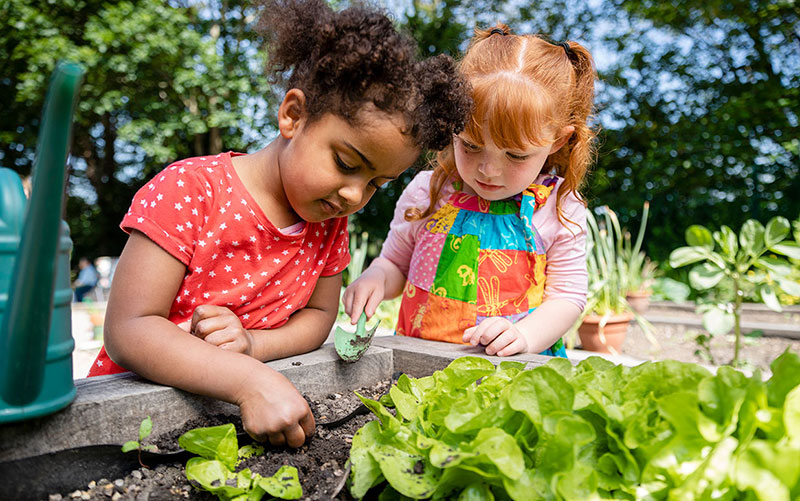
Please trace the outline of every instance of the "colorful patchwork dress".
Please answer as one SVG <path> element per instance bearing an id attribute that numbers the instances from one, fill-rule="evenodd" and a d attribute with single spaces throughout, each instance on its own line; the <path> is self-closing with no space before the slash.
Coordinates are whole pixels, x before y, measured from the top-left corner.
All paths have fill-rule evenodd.
<path id="1" fill-rule="evenodd" d="M 557 177 L 549 177 L 539 184 L 533 184 L 521 194 L 510 199 L 491 201 L 458 190 L 451 195 L 446 203 L 428 219 L 417 237 L 411 260 L 399 314 L 396 334 L 462 344 L 463 331 L 490 317 L 501 316 L 515 322 L 531 313 L 542 302 L 546 275 L 546 255 L 542 241 L 532 223 L 534 212 L 545 204 L 557 181 Z M 563 341 L 559 339 L 544 355 L 566 357 Z"/>

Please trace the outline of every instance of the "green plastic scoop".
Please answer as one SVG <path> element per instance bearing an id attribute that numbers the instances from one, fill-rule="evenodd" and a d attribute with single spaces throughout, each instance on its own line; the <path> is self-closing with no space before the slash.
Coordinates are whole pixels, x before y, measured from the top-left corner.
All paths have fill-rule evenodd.
<path id="1" fill-rule="evenodd" d="M 335 346 L 336 351 L 340 358 L 347 362 L 354 362 L 358 361 L 368 348 L 380 322 L 379 320 L 371 329 L 367 330 L 366 326 L 367 316 L 363 311 L 357 324 L 356 332 L 351 333 L 337 326 L 334 336 Z"/>

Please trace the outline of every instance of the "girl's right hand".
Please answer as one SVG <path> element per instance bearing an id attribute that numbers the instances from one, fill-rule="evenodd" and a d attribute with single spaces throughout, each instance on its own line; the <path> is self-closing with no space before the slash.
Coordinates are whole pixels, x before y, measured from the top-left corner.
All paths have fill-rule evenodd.
<path id="1" fill-rule="evenodd" d="M 274 446 L 287 446 L 299 449 L 315 432 L 315 420 L 307 402 L 286 377 L 264 365 L 262 370 L 250 371 L 249 376 L 243 379 L 239 394 L 235 400 L 239 406 L 244 430 L 258 441 L 267 441 Z"/>
<path id="2" fill-rule="evenodd" d="M 377 308 L 380 303 L 384 298 L 386 277 L 383 271 L 379 268 L 371 265 L 362 275 L 348 286 L 345 291 L 342 299 L 345 311 L 351 318 L 351 324 L 356 324 L 362 312 L 366 313 L 368 319 L 374 315 Z"/>

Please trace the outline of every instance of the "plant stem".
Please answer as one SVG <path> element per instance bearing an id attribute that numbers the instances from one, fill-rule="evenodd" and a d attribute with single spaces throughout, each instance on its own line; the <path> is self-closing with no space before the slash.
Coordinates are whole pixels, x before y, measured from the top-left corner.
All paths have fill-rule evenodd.
<path id="1" fill-rule="evenodd" d="M 735 344 L 733 364 L 735 368 L 739 366 L 739 355 L 741 340 L 741 313 L 743 298 L 743 292 L 740 287 L 738 279 L 734 279 L 734 289 L 736 295 L 734 309 L 734 318 Z"/>

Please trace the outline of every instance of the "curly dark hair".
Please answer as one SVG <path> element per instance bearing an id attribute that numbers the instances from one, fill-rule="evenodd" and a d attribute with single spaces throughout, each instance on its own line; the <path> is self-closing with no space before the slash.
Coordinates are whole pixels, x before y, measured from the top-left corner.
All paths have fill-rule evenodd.
<path id="1" fill-rule="evenodd" d="M 358 4 L 335 13 L 323 0 L 263 0 L 259 27 L 269 47 L 269 70 L 279 79 L 285 78 L 286 88 L 297 88 L 305 93 L 308 118 L 312 121 L 326 113 L 333 113 L 352 123 L 357 123 L 359 111 L 368 103 L 389 114 L 400 113 L 405 117 L 407 132 L 419 145 L 432 150 L 440 150 L 450 143 L 453 134 L 461 131 L 471 108 L 468 85 L 458 72 L 452 58 L 442 55 L 421 61 L 417 59 L 417 47 L 413 39 L 397 31 L 386 13 L 371 7 Z"/>

